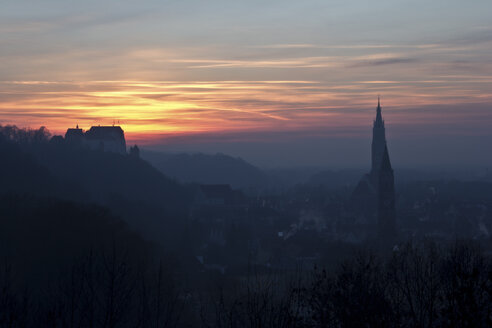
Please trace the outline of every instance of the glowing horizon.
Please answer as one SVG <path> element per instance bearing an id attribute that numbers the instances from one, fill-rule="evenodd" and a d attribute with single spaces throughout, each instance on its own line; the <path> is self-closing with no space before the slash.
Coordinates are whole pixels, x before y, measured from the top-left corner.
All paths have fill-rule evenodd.
<path id="1" fill-rule="evenodd" d="M 152 144 L 154 138 L 162 142 L 162 135 L 180 135 L 184 134 L 246 132 L 278 130 L 308 130 L 313 127 L 355 127 L 367 125 L 373 115 L 377 96 L 382 94 L 383 109 L 393 112 L 389 116 L 393 124 L 399 124 L 412 119 L 397 114 L 399 110 L 437 105 L 452 105 L 487 104 L 491 102 L 492 95 L 483 95 L 472 90 L 467 92 L 446 84 L 440 76 L 441 80 L 407 81 L 358 81 L 350 85 L 331 85 L 317 81 L 212 81 L 192 82 L 162 81 L 95 81 L 82 83 L 51 81 L 17 81 L 0 83 L 12 99 L 0 103 L 3 124 L 33 127 L 45 126 L 54 133 L 62 135 L 67 128 L 77 125 L 87 128 L 93 125 L 110 125 L 116 122 L 123 127 L 129 139 Z M 464 83 L 478 83 L 484 80 L 472 81 L 467 77 L 458 80 L 453 76 L 453 82 L 460 86 Z M 468 115 L 468 110 L 460 113 L 449 112 L 456 118 Z M 439 112 L 434 119 L 443 120 Z M 437 89 L 441 90 L 438 96 L 432 93 Z M 426 120 L 433 117 L 431 113 L 426 115 Z"/>
<path id="2" fill-rule="evenodd" d="M 222 136 L 224 140 L 256 140 L 260 137 L 285 133 L 302 138 L 314 135 L 327 137 L 366 137 L 374 114 L 377 96 L 381 95 L 385 120 L 395 129 L 388 131 L 393 138 L 425 135 L 490 136 L 492 100 L 492 26 L 489 15 L 492 10 L 492 2 L 480 0 L 468 5 L 456 0 L 417 1 L 413 2 L 383 0 L 368 6 L 365 1 L 342 2 L 278 0 L 265 2 L 197 1 L 162 1 L 148 0 L 138 4 L 131 1 L 119 0 L 72 2 L 21 0 L 4 4 L 0 16 L 0 123 L 36 128 L 44 125 L 56 135 L 77 124 L 86 129 L 93 125 L 108 125 L 120 121 L 129 141 L 158 146 L 189 136 Z M 196 137 L 193 142 L 201 142 L 202 137 Z"/>

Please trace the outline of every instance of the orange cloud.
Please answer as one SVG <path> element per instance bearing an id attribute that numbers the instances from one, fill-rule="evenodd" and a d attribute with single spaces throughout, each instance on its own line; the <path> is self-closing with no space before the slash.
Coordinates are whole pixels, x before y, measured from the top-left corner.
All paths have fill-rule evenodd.
<path id="1" fill-rule="evenodd" d="M 464 88 L 463 85 L 474 86 L 491 82 L 485 79 L 474 79 L 468 76 L 450 76 L 441 75 L 432 80 L 362 80 L 344 84 L 336 82 L 267 80 L 263 81 L 116 81 L 92 81 L 78 83 L 58 81 L 22 81 L 2 82 L 0 97 L 1 124 L 13 124 L 35 127 L 44 125 L 56 133 L 63 133 L 66 128 L 78 124 L 87 129 L 90 125 L 118 123 L 122 125 L 131 140 L 156 140 L 165 135 L 177 135 L 201 133 L 304 130 L 309 131 L 312 127 L 330 129 L 343 127 L 366 126 L 371 119 L 376 96 L 382 93 L 384 106 L 395 114 L 386 116 L 396 124 L 410 119 L 404 109 L 410 107 L 467 103 L 492 103 L 492 96 L 475 87 Z M 453 113 L 455 119 L 461 113 Z"/>

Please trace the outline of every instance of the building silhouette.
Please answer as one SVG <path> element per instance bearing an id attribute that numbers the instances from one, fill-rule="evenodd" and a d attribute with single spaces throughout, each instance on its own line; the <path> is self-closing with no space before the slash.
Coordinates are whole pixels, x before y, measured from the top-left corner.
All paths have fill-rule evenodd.
<path id="1" fill-rule="evenodd" d="M 82 129 L 77 125 L 76 128 L 68 128 L 65 135 L 65 140 L 67 143 L 79 145 L 83 143 L 84 137 L 84 133 Z"/>
<path id="2" fill-rule="evenodd" d="M 394 175 L 389 156 L 385 133 L 385 124 L 382 115 L 382 111 L 379 96 L 376 112 L 376 117 L 373 123 L 373 132 L 371 150 L 371 171 L 364 175 L 353 192 L 351 201 L 353 209 L 358 221 L 369 226 L 377 226 L 376 233 L 377 237 L 384 245 L 388 245 L 396 240 L 396 221 L 395 198 Z"/>
<path id="3" fill-rule="evenodd" d="M 386 146 L 385 128 L 384 121 L 382 117 L 380 102 L 379 96 L 378 99 L 378 104 L 377 108 L 376 117 L 373 124 L 372 152 L 372 161 L 371 174 L 378 175 L 378 171 L 380 170 Z"/>
<path id="4" fill-rule="evenodd" d="M 85 133 L 85 137 L 86 143 L 90 148 L 95 149 L 125 154 L 126 152 L 126 143 L 124 135 L 124 132 L 120 126 L 93 126 Z"/>
<path id="5" fill-rule="evenodd" d="M 123 129 L 119 126 L 94 126 L 85 132 L 77 125 L 76 128 L 68 128 L 65 137 L 65 143 L 76 146 L 84 146 L 94 150 L 98 150 L 118 153 L 122 154 L 126 154 L 126 142 Z"/>

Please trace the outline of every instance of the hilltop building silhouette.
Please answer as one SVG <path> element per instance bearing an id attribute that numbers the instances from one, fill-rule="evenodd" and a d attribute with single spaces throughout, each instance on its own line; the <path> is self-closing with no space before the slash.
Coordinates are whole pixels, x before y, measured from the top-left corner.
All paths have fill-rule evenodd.
<path id="1" fill-rule="evenodd" d="M 76 128 L 68 128 L 65 135 L 65 140 L 67 143 L 74 144 L 81 144 L 83 141 L 84 137 L 84 133 L 82 129 L 77 125 Z"/>
<path id="2" fill-rule="evenodd" d="M 85 132 L 77 125 L 76 128 L 68 128 L 65 135 L 65 142 L 69 144 L 80 146 L 85 146 L 91 149 L 112 152 L 126 154 L 126 142 L 123 129 L 119 126 L 92 126 L 89 130 Z"/>
<path id="3" fill-rule="evenodd" d="M 363 176 L 352 195 L 352 207 L 358 218 L 363 223 L 367 225 L 377 226 L 377 235 L 381 242 L 387 245 L 391 244 L 395 240 L 396 230 L 396 222 L 395 199 L 394 176 L 389 156 L 385 133 L 385 123 L 382 117 L 382 111 L 379 96 L 376 112 L 376 117 L 373 123 L 373 132 L 371 152 L 371 171 Z"/>

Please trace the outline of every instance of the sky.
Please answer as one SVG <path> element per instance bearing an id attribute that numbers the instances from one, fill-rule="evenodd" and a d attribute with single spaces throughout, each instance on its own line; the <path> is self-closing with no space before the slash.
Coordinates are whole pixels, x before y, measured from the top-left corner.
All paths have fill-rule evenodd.
<path id="1" fill-rule="evenodd" d="M 352 0 L 337 1 L 325 0 L 161 0 L 157 1 L 103 0 L 94 1 L 52 0 L 0 0 L 0 123 L 36 128 L 45 125 L 53 134 L 63 134 L 67 127 L 120 124 L 124 128 L 128 143 L 165 151 L 222 152 L 241 157 L 261 166 L 369 166 L 371 127 L 379 94 L 387 127 L 388 143 L 393 162 L 400 166 L 439 165 L 458 166 L 463 165 L 492 166 L 492 18 L 492 0 L 436 0 L 432 1 L 384 0 L 374 1 Z"/>

